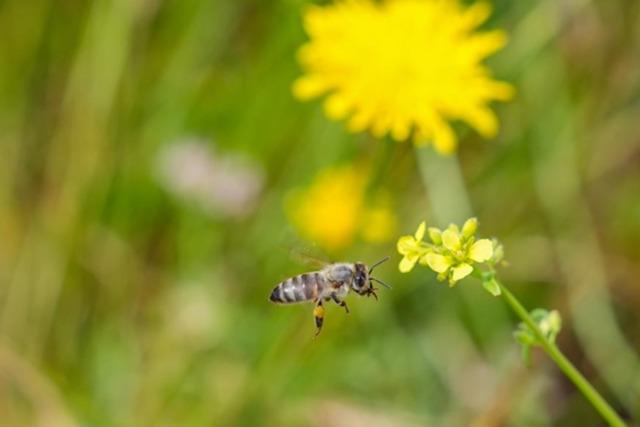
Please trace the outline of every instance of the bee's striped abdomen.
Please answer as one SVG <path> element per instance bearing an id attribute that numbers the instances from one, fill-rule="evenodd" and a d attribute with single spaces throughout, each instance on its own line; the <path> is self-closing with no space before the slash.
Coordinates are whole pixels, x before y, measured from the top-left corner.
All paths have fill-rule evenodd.
<path id="1" fill-rule="evenodd" d="M 292 277 L 282 282 L 274 288 L 270 296 L 270 301 L 277 303 L 294 303 L 315 300 L 322 290 L 325 282 L 323 276 L 317 272 L 312 273 L 307 273 Z"/>

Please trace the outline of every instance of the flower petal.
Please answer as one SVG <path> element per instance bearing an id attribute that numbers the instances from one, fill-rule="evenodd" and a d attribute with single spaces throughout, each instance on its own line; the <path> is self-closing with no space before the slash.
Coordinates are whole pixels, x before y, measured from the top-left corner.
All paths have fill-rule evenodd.
<path id="1" fill-rule="evenodd" d="M 423 238 L 425 233 L 426 225 L 424 221 L 422 222 L 421 222 L 415 234 L 415 239 L 418 241 L 422 241 Z"/>
<path id="2" fill-rule="evenodd" d="M 325 99 L 324 106 L 325 114 L 331 119 L 336 120 L 340 120 L 346 117 L 352 110 L 353 104 L 347 97 L 336 94 L 332 94 Z"/>
<path id="3" fill-rule="evenodd" d="M 457 138 L 450 125 L 444 120 L 438 117 L 437 119 L 434 119 L 432 123 L 433 143 L 435 150 L 441 154 L 445 155 L 453 153 L 457 146 Z"/>
<path id="4" fill-rule="evenodd" d="M 417 243 L 413 236 L 407 235 L 399 238 L 397 244 L 397 248 L 398 252 L 402 255 L 407 255 L 408 253 L 416 251 L 417 247 Z"/>
<path id="5" fill-rule="evenodd" d="M 457 227 L 455 228 L 450 225 L 442 234 L 442 241 L 445 247 L 450 250 L 453 251 L 459 250 L 461 245 L 460 236 Z"/>
<path id="6" fill-rule="evenodd" d="M 399 271 L 403 273 L 406 273 L 412 270 L 416 263 L 417 259 L 417 257 L 411 257 L 413 258 L 407 257 L 403 257 L 399 264 Z"/>
<path id="7" fill-rule="evenodd" d="M 473 270 L 472 266 L 466 263 L 462 263 L 452 268 L 451 278 L 451 282 L 454 283 L 464 278 L 470 274 Z"/>
<path id="8" fill-rule="evenodd" d="M 425 257 L 427 263 L 431 269 L 438 273 L 442 273 L 448 270 L 451 265 L 452 261 L 449 257 L 434 253 L 428 253 Z"/>
<path id="9" fill-rule="evenodd" d="M 493 246 L 492 242 L 488 239 L 481 239 L 474 243 L 470 248 L 468 256 L 474 261 L 478 262 L 482 262 L 486 261 L 492 257 L 493 253 Z"/>
<path id="10" fill-rule="evenodd" d="M 325 79 L 318 75 L 310 75 L 308 76 L 299 78 L 293 83 L 292 91 L 295 97 L 301 100 L 309 100 L 325 93 L 330 87 Z"/>

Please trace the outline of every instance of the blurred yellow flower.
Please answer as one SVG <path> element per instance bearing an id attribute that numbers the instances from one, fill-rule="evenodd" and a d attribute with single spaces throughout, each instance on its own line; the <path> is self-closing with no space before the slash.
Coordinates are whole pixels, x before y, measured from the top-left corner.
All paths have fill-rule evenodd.
<path id="1" fill-rule="evenodd" d="M 378 2 L 371 0 L 348 0 L 325 6 L 311 6 L 306 13 L 304 23 L 311 40 L 300 49 L 299 60 L 307 73 L 293 84 L 293 92 L 301 101 L 328 94 L 324 107 L 328 117 L 336 120 L 347 119 L 347 130 L 358 133 L 368 129 L 378 138 L 390 132 L 392 139 L 403 141 L 412 136 L 417 146 L 432 142 L 440 153 L 451 153 L 456 147 L 457 139 L 448 121 L 460 120 L 467 123 L 486 138 L 497 134 L 498 120 L 488 105 L 493 100 L 506 101 L 515 93 L 511 85 L 492 79 L 490 71 L 481 62 L 507 42 L 505 33 L 498 30 L 478 32 L 477 28 L 490 15 L 490 6 L 483 2 L 464 7 L 455 0 L 389 0 Z"/>
<path id="2" fill-rule="evenodd" d="M 370 205 L 366 201 L 367 183 L 366 169 L 352 165 L 338 167 L 326 169 L 318 174 L 308 188 L 294 190 L 287 196 L 286 210 L 289 217 L 303 237 L 316 243 L 327 251 L 334 252 L 349 246 L 358 235 L 367 242 L 376 243 L 388 241 L 395 231 L 396 219 L 386 200 L 380 197 L 373 199 L 377 202 Z"/>
<path id="3" fill-rule="evenodd" d="M 365 210 L 363 214 L 361 226 L 361 235 L 364 241 L 372 243 L 380 243 L 388 241 L 395 231 L 397 225 L 394 213 L 386 203 L 381 203 Z"/>

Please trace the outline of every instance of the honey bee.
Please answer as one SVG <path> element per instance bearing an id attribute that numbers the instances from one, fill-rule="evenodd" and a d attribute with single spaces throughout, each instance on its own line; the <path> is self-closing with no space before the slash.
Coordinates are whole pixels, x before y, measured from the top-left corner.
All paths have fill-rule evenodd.
<path id="1" fill-rule="evenodd" d="M 362 296 L 373 296 L 377 299 L 376 288 L 372 287 L 374 281 L 388 288 L 392 288 L 382 281 L 371 276 L 373 269 L 390 258 L 386 257 L 369 267 L 361 262 L 351 263 L 335 263 L 326 265 L 323 269 L 298 275 L 287 279 L 279 283 L 272 291 L 269 298 L 272 303 L 289 304 L 305 302 L 315 302 L 315 307 L 313 313 L 317 330 L 315 336 L 319 334 L 322 328 L 324 317 L 324 311 L 323 302 L 332 300 L 337 304 L 345 308 L 347 314 L 349 310 L 344 299 L 351 290 Z"/>

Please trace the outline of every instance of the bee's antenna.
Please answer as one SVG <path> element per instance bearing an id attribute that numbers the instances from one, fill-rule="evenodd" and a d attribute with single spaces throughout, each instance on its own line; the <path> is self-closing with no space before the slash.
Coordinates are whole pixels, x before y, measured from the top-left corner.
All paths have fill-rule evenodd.
<path id="1" fill-rule="evenodd" d="M 384 286 L 389 289 L 392 289 L 392 287 L 386 283 L 379 279 L 372 277 L 370 277 L 370 280 L 374 281 Z"/>
<path id="2" fill-rule="evenodd" d="M 368 273 L 371 274 L 374 269 L 374 268 L 383 263 L 387 261 L 391 257 L 387 256 L 385 257 L 379 261 L 373 264 L 370 268 Z"/>

